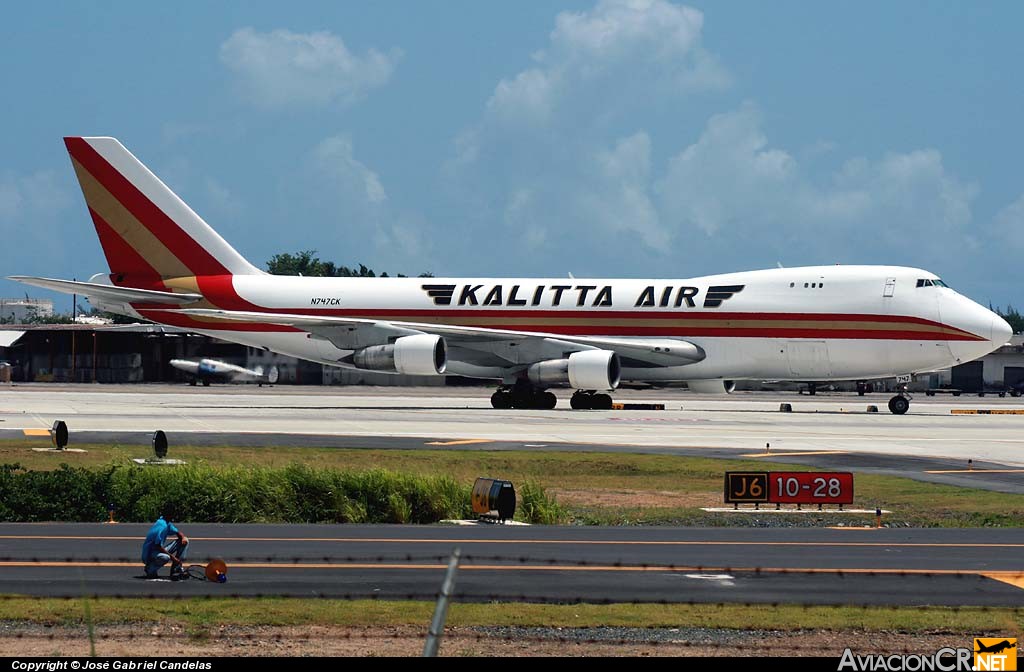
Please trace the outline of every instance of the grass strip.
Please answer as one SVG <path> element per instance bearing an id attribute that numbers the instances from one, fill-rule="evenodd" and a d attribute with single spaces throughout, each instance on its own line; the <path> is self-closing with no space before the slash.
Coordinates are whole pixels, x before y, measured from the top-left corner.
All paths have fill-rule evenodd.
<path id="1" fill-rule="evenodd" d="M 751 517 L 704 513 L 699 507 L 721 505 L 723 473 L 728 470 L 812 470 L 808 467 L 751 460 L 729 460 L 647 454 L 576 452 L 544 450 L 488 451 L 485 443 L 470 450 L 393 450 L 275 447 L 173 447 L 173 455 L 221 471 L 240 467 L 284 469 L 299 463 L 305 468 L 364 472 L 369 467 L 407 476 L 451 479 L 461 488 L 468 488 L 478 475 L 512 480 L 520 490 L 528 481 L 556 499 L 560 510 L 538 512 L 537 522 L 574 522 L 588 524 L 747 525 Z M 873 509 L 877 506 L 896 512 L 886 522 L 923 527 L 1024 527 L 1024 496 L 874 474 L 856 474 L 855 508 Z M 62 462 L 98 469 L 130 464 L 129 457 L 146 456 L 146 447 L 89 445 L 85 454 L 60 455 L 31 452 L 31 447 L 45 444 L 27 439 L 0 441 L 0 463 L 17 462 L 32 470 L 54 470 Z M 767 514 L 780 523 L 808 524 L 867 523 L 871 520 L 848 516 L 813 516 L 783 517 Z M 362 509 L 339 500 L 333 511 L 335 519 L 357 521 L 363 517 Z M 280 511 L 254 503 L 246 504 L 266 521 L 285 520 Z M 406 518 L 407 510 L 394 502 L 380 506 L 395 519 Z M 551 503 L 540 497 L 541 508 Z"/>
<path id="2" fill-rule="evenodd" d="M 974 634 L 995 631 L 1019 631 L 1024 625 L 1024 611 L 1006 608 L 886 607 L 770 605 L 632 604 L 580 604 L 566 605 L 515 603 L 453 604 L 449 607 L 448 626 L 625 627 L 691 627 L 789 631 L 810 629 L 920 632 L 941 630 Z M 346 600 L 286 598 L 206 598 L 165 600 L 102 597 L 90 600 L 91 622 L 97 625 L 135 623 L 177 623 L 191 628 L 224 624 L 257 626 L 319 625 L 364 626 L 428 625 L 435 604 L 421 601 Z M 0 621 L 63 625 L 85 624 L 87 617 L 80 600 L 13 596 L 0 599 Z"/>

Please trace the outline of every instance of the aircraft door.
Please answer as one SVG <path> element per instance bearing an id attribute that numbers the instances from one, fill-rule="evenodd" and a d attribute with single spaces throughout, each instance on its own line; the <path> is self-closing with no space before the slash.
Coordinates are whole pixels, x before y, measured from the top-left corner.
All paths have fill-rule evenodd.
<path id="1" fill-rule="evenodd" d="M 896 282 L 896 278 L 891 277 L 886 279 L 884 288 L 883 297 L 888 297 L 890 298 L 894 296 L 894 291 Z"/>

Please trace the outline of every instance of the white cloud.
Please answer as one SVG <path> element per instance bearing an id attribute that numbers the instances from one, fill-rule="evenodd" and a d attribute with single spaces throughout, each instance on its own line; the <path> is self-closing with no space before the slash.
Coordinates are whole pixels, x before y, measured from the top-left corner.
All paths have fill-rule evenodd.
<path id="1" fill-rule="evenodd" d="M 529 67 L 497 83 L 478 121 L 458 134 L 445 172 L 456 207 L 467 215 L 451 243 L 470 245 L 486 231 L 491 245 L 541 273 L 571 265 L 575 272 L 686 275 L 774 265 L 777 260 L 792 264 L 831 263 L 897 263 L 948 268 L 949 249 L 977 251 L 979 244 L 970 230 L 976 187 L 949 172 L 936 148 L 889 152 L 877 157 L 842 156 L 838 145 L 820 140 L 791 149 L 773 145 L 756 104 L 746 103 L 710 117 L 699 111 L 730 83 L 730 76 L 702 46 L 703 15 L 699 11 L 662 0 L 603 0 L 587 11 L 558 13 L 548 41 Z M 1024 216 L 1022 206 L 1006 219 Z"/>
<path id="2" fill-rule="evenodd" d="M 207 177 L 204 184 L 206 201 L 216 213 L 222 215 L 230 217 L 236 217 L 243 211 L 243 207 L 242 203 L 229 189 L 213 178 Z"/>
<path id="3" fill-rule="evenodd" d="M 302 34 L 280 29 L 262 33 L 247 27 L 236 31 L 220 46 L 220 61 L 237 76 L 240 89 L 247 98 L 258 104 L 269 107 L 310 104 L 324 105 L 336 102 L 347 105 L 360 100 L 371 90 L 387 84 L 401 56 L 399 49 L 384 53 L 370 48 L 363 56 L 351 52 L 340 37 L 325 31 Z"/>
<path id="4" fill-rule="evenodd" d="M 669 244 L 669 234 L 662 225 L 658 211 L 650 196 L 651 142 L 647 134 L 642 132 L 618 140 L 613 149 L 598 150 L 590 163 L 593 173 L 575 196 L 575 206 L 579 220 L 591 223 L 607 234 L 632 233 L 644 244 L 651 248 L 657 249 Z"/>
<path id="5" fill-rule="evenodd" d="M 1018 250 L 1024 250 L 1024 193 L 1018 199 L 1001 210 L 995 217 L 995 233 L 1002 239 Z"/>
<path id="6" fill-rule="evenodd" d="M 713 116 L 698 140 L 671 158 L 665 176 L 656 184 L 664 217 L 679 235 L 699 232 L 753 249 L 796 250 L 823 261 L 843 259 L 851 255 L 901 255 L 918 259 L 941 257 L 949 249 L 973 248 L 977 244 L 970 232 L 971 204 L 978 189 L 948 173 L 937 149 L 887 154 L 877 161 L 861 157 L 850 159 L 834 174 L 818 179 L 785 150 L 770 147 L 757 108 L 747 103 L 738 110 Z"/>
<path id="7" fill-rule="evenodd" d="M 347 135 L 337 135 L 321 141 L 313 150 L 312 157 L 316 169 L 323 172 L 330 180 L 334 181 L 341 192 L 372 205 L 382 203 L 387 197 L 378 175 L 354 157 L 352 139 Z"/>
<path id="8" fill-rule="evenodd" d="M 0 222 L 14 222 L 28 218 L 50 218 L 68 207 L 71 202 L 70 196 L 66 189 L 58 183 L 54 171 L 36 171 L 28 176 L 18 176 L 10 172 L 0 175 Z"/>
<path id="9" fill-rule="evenodd" d="M 555 28 L 551 35 L 551 53 L 556 59 L 579 62 L 580 67 L 590 72 L 600 69 L 603 64 L 611 64 L 637 57 L 641 60 L 650 61 L 672 62 L 686 57 L 697 47 L 703 23 L 703 14 L 697 10 L 661 0 L 602 0 L 592 11 L 579 13 L 563 12 L 557 16 Z"/>
<path id="10" fill-rule="evenodd" d="M 551 116 L 565 106 L 576 109 L 580 101 L 595 96 L 599 98 L 634 97 L 639 94 L 677 95 L 688 91 L 721 89 L 730 85 L 730 75 L 699 45 L 704 16 L 698 10 L 661 0 L 603 0 L 588 12 L 562 12 L 556 17 L 547 48 L 534 56 L 537 65 L 499 82 L 487 104 L 488 111 L 499 122 L 509 124 L 543 124 L 551 121 Z"/>
<path id="11" fill-rule="evenodd" d="M 21 209 L 23 198 L 17 186 L 11 178 L 0 182 L 0 221 L 13 219 Z"/>
<path id="12" fill-rule="evenodd" d="M 289 201 L 302 200 L 304 209 L 312 219 L 302 230 L 315 233 L 315 237 L 306 241 L 295 241 L 298 250 L 304 246 L 318 250 L 321 258 L 343 264 L 366 263 L 380 272 L 415 274 L 435 267 L 436 261 L 432 254 L 429 222 L 420 215 L 400 210 L 393 203 L 380 175 L 357 156 L 355 144 L 350 134 L 341 133 L 322 140 L 306 153 L 301 168 L 285 179 L 286 196 Z"/>
<path id="13" fill-rule="evenodd" d="M 668 217 L 678 225 L 695 227 L 710 235 L 737 220 L 762 219 L 775 213 L 784 200 L 784 192 L 792 192 L 795 167 L 794 159 L 783 151 L 768 148 L 766 139 L 759 127 L 756 111 L 749 105 L 737 112 L 717 115 L 711 118 L 699 140 L 671 159 L 666 176 L 660 181 L 657 188 Z"/>
<path id="14" fill-rule="evenodd" d="M 603 0 L 585 12 L 559 12 L 543 49 L 533 55 L 530 66 L 497 82 L 479 121 L 457 135 L 452 157 L 445 167 L 445 176 L 458 210 L 465 213 L 455 244 L 475 238 L 478 227 L 492 227 L 496 220 L 505 226 L 490 234 L 497 248 L 538 254 L 530 260 L 540 263 L 552 249 L 568 250 L 588 260 L 590 269 L 621 254 L 623 244 L 663 252 L 673 235 L 665 225 L 652 189 L 656 144 L 643 124 L 677 115 L 688 96 L 729 87 L 729 75 L 701 45 L 702 13 L 664 0 Z M 554 260 L 564 268 L 565 259 Z"/>
<path id="15" fill-rule="evenodd" d="M 5 241 L 0 247 L 0 268 L 8 269 L 13 273 L 36 274 L 52 274 L 55 268 L 66 268 L 69 261 L 84 254 L 80 248 L 67 244 L 68 240 L 82 240 L 82 234 L 93 229 L 85 214 L 75 220 L 75 226 L 88 227 L 69 232 L 64 214 L 73 203 L 69 184 L 61 182 L 54 171 L 43 170 L 21 176 L 11 171 L 0 173 L 0 236 Z M 33 251 L 46 251 L 37 254 Z"/>

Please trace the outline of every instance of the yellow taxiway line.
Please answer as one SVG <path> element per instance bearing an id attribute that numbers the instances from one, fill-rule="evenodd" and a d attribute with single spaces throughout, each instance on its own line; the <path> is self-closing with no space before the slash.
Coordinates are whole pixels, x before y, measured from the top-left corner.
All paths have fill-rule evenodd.
<path id="1" fill-rule="evenodd" d="M 465 439 L 463 440 L 440 441 L 428 442 L 424 445 L 441 446 L 466 445 L 494 442 L 489 439 Z"/>
<path id="2" fill-rule="evenodd" d="M 760 458 L 786 456 L 821 455 L 828 455 L 847 454 L 848 451 L 836 451 L 804 451 L 782 452 L 769 452 L 757 453 L 741 454 L 740 457 L 751 458 Z"/>
<path id="3" fill-rule="evenodd" d="M 975 473 L 1024 473 L 1024 469 L 965 469 L 961 470 L 928 470 L 923 473 L 936 474 Z"/>

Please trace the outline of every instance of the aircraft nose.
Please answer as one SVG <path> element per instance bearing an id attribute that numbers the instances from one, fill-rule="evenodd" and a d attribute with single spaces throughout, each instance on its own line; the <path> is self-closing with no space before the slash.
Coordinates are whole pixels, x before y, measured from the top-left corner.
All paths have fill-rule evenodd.
<path id="1" fill-rule="evenodd" d="M 941 308 L 943 318 L 948 319 L 946 323 L 974 337 L 948 341 L 949 348 L 958 362 L 962 363 L 974 360 L 990 353 L 1007 342 L 1012 332 L 1011 327 L 996 313 L 960 295 L 953 295 L 950 301 L 944 301 Z"/>
<path id="2" fill-rule="evenodd" d="M 1008 342 L 1013 333 L 1012 328 L 1007 321 L 1000 316 L 993 313 L 992 327 L 991 332 L 992 343 L 995 347 L 999 347 Z"/>

